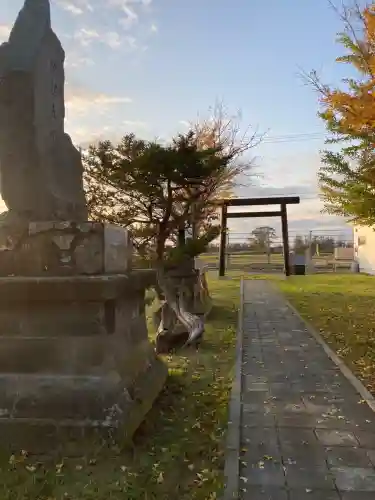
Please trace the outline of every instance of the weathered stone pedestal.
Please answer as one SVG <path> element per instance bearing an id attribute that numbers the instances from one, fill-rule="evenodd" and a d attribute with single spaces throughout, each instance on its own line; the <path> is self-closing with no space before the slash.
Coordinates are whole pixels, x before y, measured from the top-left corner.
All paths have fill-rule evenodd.
<path id="1" fill-rule="evenodd" d="M 6 226 L 2 225 L 0 232 L 0 276 L 18 275 L 27 276 L 59 276 L 92 275 L 127 272 L 131 268 L 132 252 L 131 239 L 128 232 L 122 228 L 114 225 L 95 222 L 50 221 L 26 222 L 19 221 Z"/>
<path id="2" fill-rule="evenodd" d="M 0 447 L 9 444 L 12 448 L 38 452 L 43 452 L 62 445 L 68 434 L 73 439 L 97 433 L 129 439 L 140 424 L 164 385 L 167 374 L 167 368 L 157 357 L 148 337 L 145 313 L 145 290 L 155 282 L 154 271 L 131 271 L 129 259 L 123 258 L 132 254 L 126 230 L 90 223 L 77 224 L 65 223 L 31 223 L 23 236 L 4 259 L 0 256 L 0 267 L 5 262 L 14 266 L 13 271 L 19 270 L 19 264 L 26 271 L 24 276 L 4 276 L 0 278 Z M 22 257 L 18 260 L 12 256 L 13 252 Z"/>
<path id="3" fill-rule="evenodd" d="M 83 168 L 81 155 L 64 130 L 65 107 L 64 96 L 64 51 L 51 26 L 50 0 L 25 0 L 7 42 L 0 45 L 0 152 L 1 196 L 9 210 L 0 216 L 0 449 L 8 444 L 15 450 L 50 452 L 74 438 L 90 434 L 96 429 L 129 438 L 142 420 L 163 386 L 167 373 L 166 368 L 156 356 L 148 339 L 145 314 L 145 290 L 156 279 L 151 274 L 131 272 L 132 248 L 128 232 L 115 226 L 85 221 L 88 215 L 83 184 Z"/>

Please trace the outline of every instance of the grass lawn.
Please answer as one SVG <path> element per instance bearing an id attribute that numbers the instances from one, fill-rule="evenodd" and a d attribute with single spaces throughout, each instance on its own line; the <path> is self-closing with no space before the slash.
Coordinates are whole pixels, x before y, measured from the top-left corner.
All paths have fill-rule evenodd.
<path id="1" fill-rule="evenodd" d="M 292 303 L 299 311 L 322 335 L 329 344 L 363 382 L 371 392 L 375 395 L 375 277 L 363 275 L 357 275 L 321 274 L 323 275 L 295 276 L 283 281 L 277 281 L 278 285 Z"/>
<path id="2" fill-rule="evenodd" d="M 190 349 L 166 358 L 171 373 L 166 388 L 136 436 L 133 450 L 125 452 L 114 448 L 108 453 L 87 457 L 82 449 L 82 457 L 74 459 L 60 458 L 53 462 L 22 454 L 4 457 L 0 466 L 0 500 L 153 500 L 211 500 L 219 498 L 223 485 L 224 450 L 227 421 L 227 407 L 233 374 L 235 335 L 239 294 L 239 278 L 218 281 L 212 274 L 209 279 L 209 288 L 214 301 L 214 307 L 208 323 L 205 339 L 198 351 Z"/>

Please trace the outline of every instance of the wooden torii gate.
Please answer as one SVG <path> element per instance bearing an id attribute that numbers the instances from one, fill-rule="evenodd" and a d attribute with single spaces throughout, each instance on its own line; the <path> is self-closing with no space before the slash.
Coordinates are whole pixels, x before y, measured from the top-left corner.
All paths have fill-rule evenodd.
<path id="1" fill-rule="evenodd" d="M 253 198 L 239 198 L 220 200 L 221 212 L 220 250 L 219 257 L 219 276 L 225 276 L 226 251 L 227 233 L 227 220 L 231 218 L 269 217 L 281 216 L 285 274 L 289 277 L 290 273 L 289 248 L 288 231 L 287 204 L 300 204 L 300 197 L 296 196 L 294 197 L 275 197 Z M 274 211 L 248 212 L 228 212 L 228 207 L 243 206 L 264 206 L 267 205 L 280 205 L 280 210 Z"/>

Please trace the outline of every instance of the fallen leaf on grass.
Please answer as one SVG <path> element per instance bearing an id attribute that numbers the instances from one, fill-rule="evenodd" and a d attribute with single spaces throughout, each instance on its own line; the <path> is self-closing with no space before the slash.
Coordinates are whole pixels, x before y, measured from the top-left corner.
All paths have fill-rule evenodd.
<path id="1" fill-rule="evenodd" d="M 28 472 L 32 473 L 36 471 L 36 466 L 31 465 L 27 465 L 25 468 Z"/>

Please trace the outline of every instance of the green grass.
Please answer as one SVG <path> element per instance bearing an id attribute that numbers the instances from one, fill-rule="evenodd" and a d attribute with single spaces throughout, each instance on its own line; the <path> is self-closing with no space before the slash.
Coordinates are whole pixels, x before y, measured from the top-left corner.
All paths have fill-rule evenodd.
<path id="1" fill-rule="evenodd" d="M 290 301 L 299 311 L 322 335 L 328 343 L 363 382 L 371 392 L 375 395 L 375 277 L 363 275 L 346 275 L 324 274 L 323 275 L 295 276 L 283 281 L 277 281 L 278 285 Z"/>
<path id="2" fill-rule="evenodd" d="M 7 500 L 153 500 L 211 500 L 219 498 L 223 485 L 223 477 L 225 434 L 227 423 L 227 406 L 230 393 L 234 360 L 234 350 L 239 294 L 239 279 L 217 281 L 212 274 L 209 279 L 209 288 L 215 304 L 208 323 L 205 338 L 199 350 L 188 349 L 166 358 L 170 372 L 167 386 L 137 434 L 131 452 L 118 450 L 115 446 L 105 454 L 90 456 L 82 448 L 82 456 L 74 459 L 60 457 L 56 460 L 39 459 L 20 453 L 13 457 L 3 457 L 0 467 L 0 500 Z"/>

